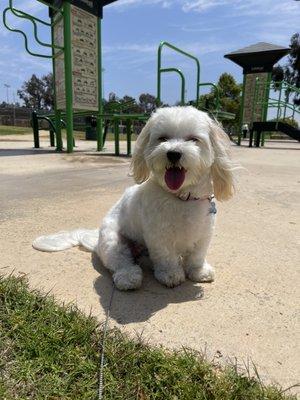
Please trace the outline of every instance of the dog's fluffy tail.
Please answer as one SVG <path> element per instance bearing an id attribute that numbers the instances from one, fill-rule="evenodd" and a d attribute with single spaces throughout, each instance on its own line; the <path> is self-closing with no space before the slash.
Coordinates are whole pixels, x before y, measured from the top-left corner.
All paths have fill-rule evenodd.
<path id="1" fill-rule="evenodd" d="M 95 250 L 98 243 L 99 235 L 99 229 L 92 230 L 84 229 L 77 229 L 72 231 L 62 231 L 58 233 L 50 235 L 45 236 L 41 236 L 34 240 L 32 247 L 40 251 L 49 252 L 53 252 L 65 250 L 75 246 L 80 246 L 84 247 L 88 251 L 92 252 Z"/>

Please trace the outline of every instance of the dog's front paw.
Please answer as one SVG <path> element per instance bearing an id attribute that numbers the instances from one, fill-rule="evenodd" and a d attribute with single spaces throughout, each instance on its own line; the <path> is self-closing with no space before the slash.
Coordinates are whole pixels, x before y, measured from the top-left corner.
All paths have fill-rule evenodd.
<path id="1" fill-rule="evenodd" d="M 118 289 L 124 291 L 128 290 L 132 290 L 140 288 L 142 283 L 142 272 L 141 268 L 136 265 L 132 265 L 132 266 L 118 270 L 113 274 L 113 279 L 115 284 Z"/>
<path id="2" fill-rule="evenodd" d="M 184 272 L 182 268 L 172 269 L 162 269 L 155 267 L 155 271 L 154 274 L 156 279 L 161 283 L 166 286 L 171 288 L 179 285 L 185 281 L 185 276 Z"/>
<path id="3" fill-rule="evenodd" d="M 198 282 L 213 282 L 215 278 L 215 272 L 213 267 L 209 264 L 205 262 L 203 266 L 199 268 L 195 267 L 192 267 L 187 270 L 187 276 L 191 281 Z"/>

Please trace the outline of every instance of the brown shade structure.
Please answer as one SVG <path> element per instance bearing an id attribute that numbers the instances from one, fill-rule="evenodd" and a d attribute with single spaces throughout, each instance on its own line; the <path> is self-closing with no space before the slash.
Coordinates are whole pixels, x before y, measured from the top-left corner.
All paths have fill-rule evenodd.
<path id="1" fill-rule="evenodd" d="M 274 65 L 276 63 L 290 51 L 290 49 L 285 47 L 280 46 L 263 42 L 260 42 L 255 44 L 248 46 L 225 55 L 224 57 L 232 61 L 243 68 L 243 73 L 245 74 L 261 72 L 271 72 Z"/>
<path id="2" fill-rule="evenodd" d="M 64 1 L 67 1 L 72 4 L 76 6 L 97 16 L 102 18 L 103 14 L 103 7 L 117 1 L 117 0 L 43 0 L 43 2 L 56 7 L 59 8 L 61 7 Z M 50 15 L 52 12 L 51 10 Z"/>

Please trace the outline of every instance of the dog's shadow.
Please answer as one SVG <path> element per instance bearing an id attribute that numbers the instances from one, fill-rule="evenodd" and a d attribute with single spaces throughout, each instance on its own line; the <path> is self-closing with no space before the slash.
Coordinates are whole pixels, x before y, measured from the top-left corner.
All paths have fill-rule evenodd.
<path id="1" fill-rule="evenodd" d="M 117 323 L 124 325 L 136 322 L 142 322 L 147 320 L 158 311 L 166 307 L 171 303 L 179 303 L 191 301 L 199 301 L 203 296 L 203 288 L 189 281 L 187 281 L 175 288 L 171 289 L 165 287 L 155 280 L 153 273 L 149 268 L 143 267 L 143 284 L 140 290 L 123 292 L 116 289 L 114 292 L 113 302 L 110 311 L 110 317 L 114 319 Z M 94 282 L 94 287 L 96 292 L 99 296 L 99 300 L 105 312 L 109 306 L 112 289 L 112 278 L 111 274 L 102 264 L 97 255 L 93 252 L 92 257 L 92 263 L 94 268 L 100 275 Z"/>

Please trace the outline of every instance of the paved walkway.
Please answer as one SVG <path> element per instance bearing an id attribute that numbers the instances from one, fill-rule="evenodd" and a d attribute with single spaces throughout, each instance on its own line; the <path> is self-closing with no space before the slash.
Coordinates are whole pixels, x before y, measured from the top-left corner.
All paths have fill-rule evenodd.
<path id="1" fill-rule="evenodd" d="M 218 221 L 215 236 L 208 258 L 218 271 L 214 284 L 195 284 L 188 282 L 174 289 L 165 288 L 155 281 L 151 272 L 146 271 L 142 290 L 128 293 L 116 292 L 111 317 L 111 325 L 116 325 L 133 335 L 143 332 L 144 338 L 152 343 L 173 347 L 185 346 L 204 351 L 211 357 L 220 361 L 237 358 L 241 367 L 250 360 L 255 363 L 263 379 L 279 382 L 284 388 L 299 381 L 299 331 L 297 320 L 299 300 L 299 220 L 300 147 L 298 143 L 281 143 L 271 144 L 267 142 L 265 149 L 233 147 L 234 156 L 245 168 L 238 176 L 238 193 L 231 201 L 218 205 Z M 102 321 L 111 291 L 111 277 L 90 254 L 76 248 L 65 252 L 48 254 L 36 251 L 31 247 L 32 240 L 40 235 L 79 227 L 96 228 L 108 210 L 133 181 L 128 175 L 130 159 L 116 158 L 107 154 L 103 156 L 91 151 L 96 145 L 90 142 L 79 142 L 79 149 L 85 150 L 71 154 L 58 154 L 48 149 L 32 150 L 31 136 L 0 136 L 0 273 L 27 274 L 31 286 L 52 292 L 59 300 L 74 301 L 85 311 L 91 310 Z M 112 144 L 108 144 L 108 150 L 112 150 Z"/>

